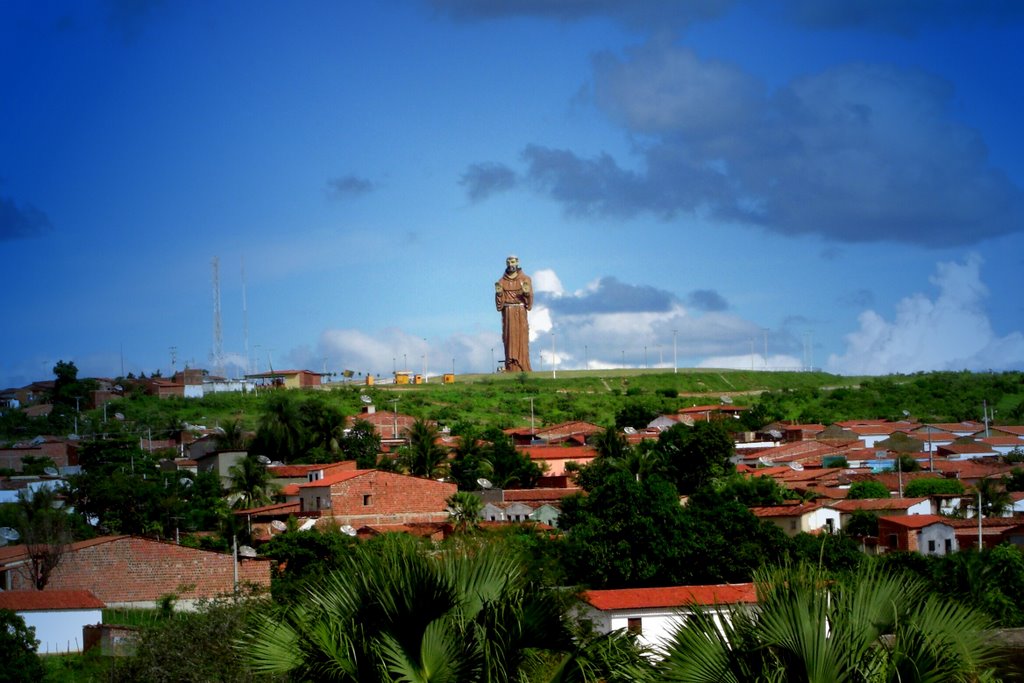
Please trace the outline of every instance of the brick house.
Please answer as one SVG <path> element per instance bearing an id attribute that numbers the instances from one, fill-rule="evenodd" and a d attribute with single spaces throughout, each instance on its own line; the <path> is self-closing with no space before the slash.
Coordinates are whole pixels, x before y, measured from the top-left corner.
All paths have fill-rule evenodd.
<path id="1" fill-rule="evenodd" d="M 423 522 L 445 522 L 449 517 L 446 500 L 458 491 L 456 484 L 377 470 L 355 470 L 334 473 L 316 481 L 298 485 L 300 513 L 319 513 L 321 517 L 331 517 L 335 523 L 351 525 L 356 528 L 369 525 L 400 524 Z"/>
<path id="2" fill-rule="evenodd" d="M 101 623 L 105 604 L 88 590 L 18 590 L 14 591 L 0 591 L 0 609 L 7 609 L 16 613 L 24 619 L 26 625 L 35 629 L 35 635 L 39 642 L 38 653 L 45 654 L 79 652 L 84 649 L 83 628 L 87 625 Z"/>
<path id="3" fill-rule="evenodd" d="M 106 536 L 75 543 L 69 546 L 47 584 L 46 590 L 87 590 L 111 607 L 154 607 L 161 596 L 172 593 L 180 595 L 179 604 L 188 607 L 198 600 L 233 593 L 236 570 L 239 585 L 254 585 L 260 588 L 270 589 L 271 561 L 262 559 L 239 558 L 237 565 L 232 555 L 190 548 L 172 543 L 131 536 Z M 31 567 L 24 544 L 0 549 L 0 588 L 7 590 L 32 590 Z"/>
<path id="4" fill-rule="evenodd" d="M 938 515 L 924 514 L 926 515 L 900 515 L 880 517 L 878 521 L 879 528 L 878 535 L 880 545 L 890 552 L 899 551 L 918 552 L 925 555 L 946 555 L 958 551 L 958 545 L 955 530 L 946 518 Z"/>
<path id="5" fill-rule="evenodd" d="M 692 606 L 698 606 L 717 615 L 724 614 L 731 606 L 756 604 L 756 591 L 753 583 L 602 590 L 585 591 L 581 596 L 585 605 L 581 615 L 590 620 L 599 633 L 608 633 L 614 630 L 625 628 L 637 633 L 640 644 L 652 647 L 663 646 L 675 627 L 686 620 L 687 612 L 692 613 Z"/>

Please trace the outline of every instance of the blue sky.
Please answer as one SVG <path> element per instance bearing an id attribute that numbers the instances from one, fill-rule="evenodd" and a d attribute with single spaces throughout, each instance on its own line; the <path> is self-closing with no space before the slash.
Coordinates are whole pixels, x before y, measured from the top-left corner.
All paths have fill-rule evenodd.
<path id="1" fill-rule="evenodd" d="M 539 293 L 531 319 L 533 369 L 629 366 L 775 368 L 813 366 L 844 374 L 1024 368 L 1024 181 L 1023 4 L 998 2 L 672 1 L 399 0 L 391 2 L 14 2 L 0 3 L 0 246 L 5 273 L 0 389 L 49 378 L 56 360 L 74 360 L 82 375 L 102 376 L 215 366 L 212 261 L 218 259 L 224 373 L 293 368 L 391 375 L 392 370 L 482 372 L 503 356 L 492 288 L 509 253 L 517 254 Z"/>

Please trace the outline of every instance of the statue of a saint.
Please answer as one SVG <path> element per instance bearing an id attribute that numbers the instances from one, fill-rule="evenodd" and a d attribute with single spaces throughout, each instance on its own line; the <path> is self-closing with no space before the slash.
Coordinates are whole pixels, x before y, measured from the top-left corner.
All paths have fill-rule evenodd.
<path id="1" fill-rule="evenodd" d="M 506 269 L 501 279 L 495 283 L 495 301 L 497 310 L 502 313 L 502 334 L 505 356 L 504 363 L 505 371 L 526 372 L 531 371 L 529 352 L 529 330 L 527 312 L 532 309 L 533 299 L 532 280 L 520 269 L 518 257 L 511 254 L 506 260 Z"/>

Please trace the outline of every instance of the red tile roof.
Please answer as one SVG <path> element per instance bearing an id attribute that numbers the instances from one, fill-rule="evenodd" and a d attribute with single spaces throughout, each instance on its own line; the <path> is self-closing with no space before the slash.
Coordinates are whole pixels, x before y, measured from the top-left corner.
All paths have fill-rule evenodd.
<path id="1" fill-rule="evenodd" d="M 523 447 L 517 447 L 517 451 L 527 454 L 531 460 L 591 460 L 597 456 L 597 451 L 593 447 L 585 446 L 527 446 Z"/>
<path id="2" fill-rule="evenodd" d="M 586 591 L 582 595 L 583 599 L 598 610 L 618 610 L 652 608 L 676 608 L 694 605 L 708 606 L 715 605 L 724 605 L 756 602 L 756 591 L 753 583 L 706 585 L 698 586 L 679 586 L 655 588 L 642 588 Z"/>
<path id="3" fill-rule="evenodd" d="M 885 521 L 885 522 L 912 529 L 918 529 L 938 523 L 952 526 L 949 522 L 949 518 L 939 515 L 895 515 L 893 516 L 884 516 L 879 518 L 880 522 Z"/>
<path id="4" fill-rule="evenodd" d="M 789 517 L 800 516 L 812 512 L 824 506 L 823 504 L 814 502 L 794 505 L 768 506 L 750 507 L 751 512 L 756 516 L 760 518 Z"/>
<path id="5" fill-rule="evenodd" d="M 503 492 L 505 502 L 548 501 L 553 501 L 582 492 L 580 488 L 549 488 L 545 489 L 529 489 L 507 490 Z"/>
<path id="6" fill-rule="evenodd" d="M 102 609 L 106 607 L 105 603 L 98 598 L 90 590 L 46 590 L 42 591 L 0 591 L 0 609 L 6 609 L 14 611 L 41 611 L 45 610 Z"/>
<path id="7" fill-rule="evenodd" d="M 905 498 L 900 498 L 860 499 L 849 499 L 841 500 L 830 503 L 830 506 L 843 512 L 852 512 L 860 510 L 872 511 L 876 511 L 908 509 L 914 505 L 930 499 L 926 497 Z"/>
<path id="8" fill-rule="evenodd" d="M 366 470 L 352 470 L 334 473 L 318 480 L 297 485 L 298 489 L 308 488 L 323 487 L 349 480 L 369 473 L 375 471 L 371 469 Z"/>

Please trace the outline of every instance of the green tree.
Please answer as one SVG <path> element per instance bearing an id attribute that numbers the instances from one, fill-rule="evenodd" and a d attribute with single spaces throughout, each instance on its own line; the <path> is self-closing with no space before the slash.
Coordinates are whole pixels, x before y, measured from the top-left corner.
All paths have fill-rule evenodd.
<path id="1" fill-rule="evenodd" d="M 475 427 L 464 425 L 458 425 L 456 444 L 449 465 L 449 473 L 451 478 L 458 486 L 460 491 L 472 491 L 480 489 L 479 479 L 491 476 L 490 463 L 485 461 L 483 452 L 484 448 L 479 432 Z"/>
<path id="2" fill-rule="evenodd" d="M 319 394 L 314 394 L 305 400 L 298 408 L 299 417 L 306 439 L 305 449 L 317 448 L 328 454 L 337 454 L 341 448 L 341 443 L 344 433 L 345 415 L 339 407 L 328 402 L 326 398 Z"/>
<path id="3" fill-rule="evenodd" d="M 463 532 L 477 527 L 480 519 L 480 514 L 483 507 L 483 501 L 481 497 L 467 491 L 458 491 L 446 500 L 450 515 L 450 520 L 457 529 Z"/>
<path id="4" fill-rule="evenodd" d="M 176 612 L 168 618 L 158 620 L 142 628 L 132 657 L 117 659 L 111 670 L 109 680 L 119 683 L 142 681 L 157 683 L 248 683 L 256 679 L 236 645 L 259 602 L 242 598 L 207 601 L 199 604 L 195 610 Z"/>
<path id="5" fill-rule="evenodd" d="M 381 449 L 381 439 L 372 423 L 362 419 L 357 419 L 346 433 L 341 437 L 340 442 L 341 451 L 346 459 L 355 460 L 359 469 L 371 469 L 376 467 Z"/>
<path id="6" fill-rule="evenodd" d="M 627 427 L 638 429 L 646 428 L 658 415 L 657 411 L 639 402 L 631 402 L 621 408 L 615 415 L 615 430 L 622 430 Z"/>
<path id="7" fill-rule="evenodd" d="M 890 498 L 890 492 L 885 485 L 875 480 L 861 480 L 853 483 L 848 490 L 847 498 L 848 500 Z"/>
<path id="8" fill-rule="evenodd" d="M 972 499 L 973 509 L 977 509 L 977 498 L 980 493 L 982 516 L 987 517 L 999 517 L 1011 505 L 1012 500 L 1002 480 L 990 477 L 978 481 L 973 488 L 976 495 Z"/>
<path id="9" fill-rule="evenodd" d="M 273 560 L 274 564 L 271 580 L 271 591 L 276 604 L 293 604 L 303 595 L 309 583 L 343 567 L 347 557 L 353 553 L 358 541 L 353 537 L 343 533 L 337 529 L 319 530 L 315 528 L 308 531 L 290 531 L 274 535 L 270 541 L 261 547 L 261 554 Z"/>
<path id="10" fill-rule="evenodd" d="M 692 428 L 679 423 L 660 434 L 655 448 L 662 458 L 667 476 L 676 486 L 680 493 L 686 494 L 691 493 L 719 478 L 730 475 L 736 470 L 731 460 L 735 452 L 733 442 L 725 428 L 717 422 L 698 422 Z"/>
<path id="11" fill-rule="evenodd" d="M 23 618 L 11 610 L 0 609 L 0 663 L 0 683 L 35 683 L 45 679 L 45 669 L 37 653 L 39 642 L 35 637 L 35 629 L 26 625 Z"/>
<path id="12" fill-rule="evenodd" d="M 402 452 L 399 458 L 400 465 L 409 475 L 430 478 L 441 476 L 447 471 L 447 450 L 437 443 L 439 432 L 436 426 L 424 420 L 415 420 L 407 432 L 409 444 Z"/>
<path id="13" fill-rule="evenodd" d="M 753 476 L 737 473 L 719 481 L 716 489 L 724 499 L 737 501 L 749 507 L 758 506 L 774 506 L 781 505 L 786 501 L 787 491 L 774 479 L 767 476 Z"/>
<path id="14" fill-rule="evenodd" d="M 609 427 L 601 431 L 591 438 L 591 444 L 596 450 L 598 457 L 623 459 L 627 457 L 631 449 L 630 446 L 622 432 L 615 428 Z"/>
<path id="15" fill-rule="evenodd" d="M 246 509 L 266 505 L 271 502 L 271 497 L 268 491 L 270 484 L 270 475 L 265 464 L 259 460 L 259 456 L 247 455 L 242 457 L 233 465 L 228 470 L 231 481 L 229 492 L 235 499 L 233 507 L 237 509 Z"/>
<path id="16" fill-rule="evenodd" d="M 674 487 L 659 477 L 653 477 L 639 482 L 626 471 L 612 472 L 602 484 L 589 491 L 586 496 L 579 495 L 563 499 L 559 525 L 567 534 L 563 544 L 564 561 L 570 580 L 594 588 L 614 588 L 643 586 L 668 585 L 678 582 L 676 571 L 680 566 L 679 552 L 683 545 L 683 513 Z"/>
<path id="17" fill-rule="evenodd" d="M 488 477 L 496 488 L 532 488 L 543 473 L 539 465 L 531 461 L 528 455 L 522 453 L 515 448 L 510 437 L 497 428 L 490 428 L 482 435 L 485 442 L 482 457 L 488 466 L 484 469 L 489 472 Z"/>
<path id="18" fill-rule="evenodd" d="M 692 495 L 682 510 L 682 526 L 680 530 L 679 563 L 673 583 L 698 584 L 711 584 L 749 581 L 757 568 L 766 563 L 781 563 L 791 554 L 792 542 L 778 526 L 771 522 L 757 518 L 745 504 L 725 499 L 709 486 Z"/>
<path id="19" fill-rule="evenodd" d="M 869 536 L 878 537 L 878 516 L 875 512 L 864 510 L 856 510 L 851 515 L 844 529 L 845 533 L 852 537 L 861 538 Z"/>
<path id="20" fill-rule="evenodd" d="M 962 482 L 958 479 L 934 477 L 936 478 L 916 478 L 909 482 L 904 488 L 904 497 L 924 497 L 941 494 L 961 494 L 965 491 Z"/>
<path id="21" fill-rule="evenodd" d="M 241 420 L 236 418 L 226 423 L 226 425 L 220 428 L 219 432 L 215 438 L 218 450 L 225 451 L 237 451 L 246 450 L 248 443 Z"/>
<path id="22" fill-rule="evenodd" d="M 473 553 L 447 552 L 428 555 L 411 539 L 397 535 L 373 546 L 359 545 L 342 570 L 328 575 L 293 609 L 266 613 L 257 618 L 242 644 L 254 672 L 289 676 L 295 680 L 372 682 L 381 681 L 453 681 L 582 680 L 577 671 L 593 666 L 591 680 L 624 681 L 643 663 L 636 660 L 610 662 L 581 653 L 566 615 L 566 604 L 555 595 L 528 580 L 518 559 L 485 548 Z"/>
<path id="23" fill-rule="evenodd" d="M 257 432 L 252 444 L 253 451 L 284 462 L 288 462 L 303 455 L 307 447 L 307 434 L 296 402 L 287 391 L 275 391 L 267 399 L 259 423 Z"/>
<path id="24" fill-rule="evenodd" d="M 852 574 L 831 575 L 805 565 L 760 572 L 757 577 L 758 609 L 743 607 L 731 610 L 728 617 L 719 620 L 709 611 L 699 610 L 679 626 L 670 639 L 659 667 L 660 681 L 746 682 L 755 680 L 818 683 L 961 681 L 992 680 L 996 652 L 987 631 L 990 621 L 974 609 L 948 601 L 930 592 L 922 581 L 905 576 L 888 574 L 869 564 Z"/>

